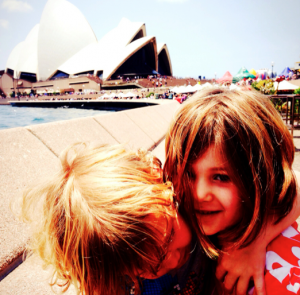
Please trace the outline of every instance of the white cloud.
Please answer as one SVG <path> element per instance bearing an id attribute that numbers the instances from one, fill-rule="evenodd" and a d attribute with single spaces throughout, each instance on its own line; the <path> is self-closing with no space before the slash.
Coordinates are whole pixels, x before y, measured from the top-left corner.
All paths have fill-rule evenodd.
<path id="1" fill-rule="evenodd" d="M 187 0 L 157 0 L 158 2 L 162 2 L 177 3 L 183 3 L 189 1 Z"/>
<path id="2" fill-rule="evenodd" d="M 9 23 L 8 21 L 4 19 L 0 19 L 0 27 L 5 28 L 7 28 Z"/>
<path id="3" fill-rule="evenodd" d="M 32 9 L 31 5 L 26 2 L 22 1 L 14 0 L 4 0 L 1 6 L 9 11 L 17 11 L 26 12 L 32 10 Z"/>

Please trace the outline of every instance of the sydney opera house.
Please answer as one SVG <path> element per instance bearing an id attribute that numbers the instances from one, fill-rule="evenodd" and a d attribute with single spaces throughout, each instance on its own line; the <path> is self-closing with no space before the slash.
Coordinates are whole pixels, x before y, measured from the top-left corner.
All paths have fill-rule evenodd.
<path id="1" fill-rule="evenodd" d="M 63 80 L 71 85 L 75 78 L 86 76 L 99 78 L 103 81 L 118 79 L 119 75 L 123 77 L 130 76 L 144 76 L 158 74 L 172 76 L 172 67 L 169 53 L 166 44 L 156 44 L 156 36 L 147 36 L 145 24 L 141 22 L 132 22 L 124 18 L 120 22 L 118 26 L 106 34 L 102 39 L 98 40 L 88 22 L 78 8 L 66 0 L 48 0 L 41 17 L 40 23 L 32 29 L 24 41 L 18 44 L 11 52 L 6 65 L 5 72 L 13 80 L 18 78 L 20 87 L 29 87 L 31 82 L 34 88 L 52 87 L 51 81 Z M 0 86 L 2 89 L 6 88 L 3 80 Z M 20 85 L 20 81 L 25 82 Z"/>

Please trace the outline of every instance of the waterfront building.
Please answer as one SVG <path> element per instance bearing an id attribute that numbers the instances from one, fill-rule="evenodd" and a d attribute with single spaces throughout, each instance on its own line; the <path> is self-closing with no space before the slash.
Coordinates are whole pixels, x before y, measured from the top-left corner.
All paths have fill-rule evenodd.
<path id="1" fill-rule="evenodd" d="M 0 88 L 5 92 L 11 90 L 32 88 L 41 91 L 50 89 L 56 91 L 69 88 L 77 91 L 85 89 L 99 90 L 100 82 L 135 76 L 143 77 L 160 74 L 170 76 L 172 75 L 172 66 L 169 52 L 166 43 L 157 44 L 155 36 L 147 36 L 145 22 L 133 22 L 124 18 L 120 22 L 117 27 L 110 31 L 101 40 L 97 39 L 89 23 L 77 7 L 65 0 L 48 0 L 41 17 L 41 21 L 30 32 L 23 42 L 19 43 L 12 51 L 7 61 L 5 72 L 7 76 L 4 81 L 0 81 Z M 83 81 L 77 77 L 89 77 Z"/>

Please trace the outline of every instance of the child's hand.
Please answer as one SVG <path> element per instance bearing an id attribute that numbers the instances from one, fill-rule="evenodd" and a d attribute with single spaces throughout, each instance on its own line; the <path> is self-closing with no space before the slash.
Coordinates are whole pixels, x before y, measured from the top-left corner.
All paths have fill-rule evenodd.
<path id="1" fill-rule="evenodd" d="M 216 272 L 216 278 L 222 282 L 225 289 L 229 292 L 235 291 L 235 294 L 239 295 L 243 295 L 247 294 L 250 279 L 253 278 L 257 295 L 266 295 L 265 288 L 264 275 L 266 252 L 266 247 L 265 243 L 261 243 L 260 238 L 259 238 L 247 247 L 242 249 L 231 250 L 219 257 Z"/>
<path id="2" fill-rule="evenodd" d="M 266 231 L 262 232 L 250 245 L 242 249 L 231 249 L 226 251 L 226 246 L 223 251 L 228 252 L 219 257 L 218 264 L 216 271 L 216 277 L 222 282 L 225 289 L 231 292 L 231 291 L 235 290 L 237 295 L 243 295 L 247 294 L 250 279 L 253 278 L 256 291 L 256 295 L 266 295 L 265 288 L 264 275 L 266 252 L 267 245 L 277 236 L 297 219 L 299 215 L 300 209 L 300 173 L 295 171 L 298 185 L 297 194 L 292 211 L 278 223 L 274 224 L 276 216 L 270 217 L 267 226 Z"/>

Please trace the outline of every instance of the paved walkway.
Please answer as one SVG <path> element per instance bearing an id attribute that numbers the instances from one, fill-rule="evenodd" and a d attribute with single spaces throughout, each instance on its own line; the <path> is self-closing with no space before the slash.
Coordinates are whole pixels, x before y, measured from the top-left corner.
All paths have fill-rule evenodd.
<path id="1" fill-rule="evenodd" d="M 294 170 L 300 171 L 300 130 L 298 129 L 299 130 L 294 130 L 293 136 L 295 148 L 295 157 L 293 166 Z"/>
<path id="2" fill-rule="evenodd" d="M 300 130 L 295 130 L 294 128 L 293 136 L 295 148 L 295 156 L 293 165 L 293 169 L 297 171 L 300 171 Z M 296 220 L 298 224 L 298 229 L 300 232 L 300 215 L 297 220 Z"/>

